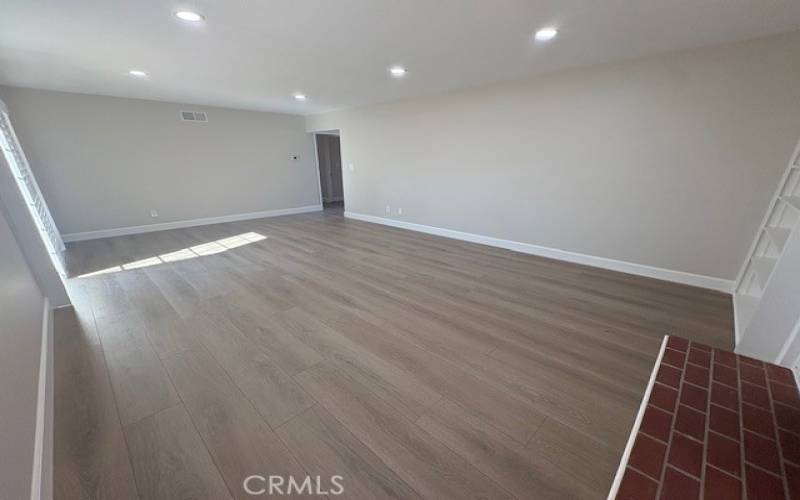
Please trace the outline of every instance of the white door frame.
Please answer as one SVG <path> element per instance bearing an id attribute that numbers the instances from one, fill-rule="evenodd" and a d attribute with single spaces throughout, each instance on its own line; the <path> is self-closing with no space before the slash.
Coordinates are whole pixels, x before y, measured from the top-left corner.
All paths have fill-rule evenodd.
<path id="1" fill-rule="evenodd" d="M 324 208 L 324 204 L 321 185 L 321 172 L 320 168 L 317 138 L 318 132 L 312 132 L 312 138 L 314 150 L 316 171 L 317 174 L 316 177 L 318 185 L 318 193 L 319 205 Z"/>
<path id="2" fill-rule="evenodd" d="M 324 206 L 324 203 L 321 184 L 321 174 L 317 138 L 318 135 L 337 135 L 340 140 L 340 163 L 342 163 L 342 201 L 346 200 L 345 189 L 343 180 L 344 172 L 344 166 L 342 160 L 343 160 L 341 150 L 341 129 L 331 129 L 329 130 L 323 130 L 311 132 L 313 139 L 318 186 L 319 203 Z"/>

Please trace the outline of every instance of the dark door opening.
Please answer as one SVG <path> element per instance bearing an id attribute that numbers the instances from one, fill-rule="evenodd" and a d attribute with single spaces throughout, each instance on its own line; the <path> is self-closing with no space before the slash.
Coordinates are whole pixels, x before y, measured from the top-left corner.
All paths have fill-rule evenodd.
<path id="1" fill-rule="evenodd" d="M 326 213 L 342 215 L 344 211 L 344 198 L 342 174 L 342 165 L 340 147 L 340 139 L 336 131 L 320 133 L 315 134 L 320 181 L 320 188 L 323 206 Z"/>

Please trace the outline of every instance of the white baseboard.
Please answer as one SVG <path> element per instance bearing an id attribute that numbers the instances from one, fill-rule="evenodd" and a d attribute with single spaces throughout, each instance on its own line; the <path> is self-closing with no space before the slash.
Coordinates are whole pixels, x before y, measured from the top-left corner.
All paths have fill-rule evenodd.
<path id="1" fill-rule="evenodd" d="M 640 427 L 656 378 L 665 350 L 668 339 L 668 336 L 664 335 L 661 346 L 652 371 L 635 420 L 616 473 L 606 500 L 615 500 L 624 474 L 635 439 Z"/>
<path id="2" fill-rule="evenodd" d="M 318 211 L 322 210 L 322 205 L 307 206 L 247 213 L 235 214 L 222 216 L 202 218 L 144 225 L 132 226 L 66 234 L 62 235 L 63 241 L 70 242 L 103 238 L 150 232 L 229 222 L 296 214 Z"/>
<path id="3" fill-rule="evenodd" d="M 42 500 L 44 493 L 50 489 L 42 482 L 48 479 L 48 469 L 45 459 L 52 456 L 46 449 L 46 444 L 45 436 L 52 436 L 52 432 L 48 432 L 46 428 L 48 424 L 47 413 L 48 377 L 51 369 L 48 354 L 50 349 L 52 322 L 52 312 L 49 301 L 45 296 L 43 303 L 43 313 L 40 352 L 40 361 L 36 412 L 35 419 L 34 452 L 32 468 L 31 489 L 31 500 Z"/>
<path id="4" fill-rule="evenodd" d="M 503 248 L 519 252 L 616 271 L 709 289 L 732 294 L 734 287 L 734 281 L 644 265 L 601 257 L 583 254 L 542 246 L 430 226 L 374 216 L 345 211 L 345 217 L 358 220 L 386 225 L 440 236 Z"/>
<path id="5" fill-rule="evenodd" d="M 739 353 L 738 348 L 742 333 L 742 325 L 740 325 L 739 318 L 737 300 L 737 293 L 735 293 L 735 285 L 732 294 L 732 302 L 734 325 L 734 352 Z"/>

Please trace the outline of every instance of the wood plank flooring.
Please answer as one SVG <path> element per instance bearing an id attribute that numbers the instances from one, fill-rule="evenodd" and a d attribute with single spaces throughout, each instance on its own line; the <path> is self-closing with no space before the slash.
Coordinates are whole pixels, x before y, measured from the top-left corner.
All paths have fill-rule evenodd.
<path id="1" fill-rule="evenodd" d="M 714 292 L 351 220 L 329 213 L 315 213 L 71 243 L 67 254 L 74 309 L 56 310 L 55 493 L 57 499 L 251 498 L 241 484 L 247 476 L 343 477 L 344 498 L 587 498 L 605 498 L 664 333 L 670 333 L 727 349 L 733 345 L 731 298 Z"/>

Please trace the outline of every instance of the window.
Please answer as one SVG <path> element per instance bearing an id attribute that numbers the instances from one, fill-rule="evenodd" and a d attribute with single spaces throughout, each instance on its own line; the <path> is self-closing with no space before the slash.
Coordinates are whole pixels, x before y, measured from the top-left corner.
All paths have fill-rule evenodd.
<path id="1" fill-rule="evenodd" d="M 0 101 L 0 147 L 13 177 L 26 204 L 57 271 L 62 277 L 66 275 L 63 257 L 64 245 L 56 226 L 38 186 L 11 124 L 8 113 L 4 105 Z"/>

